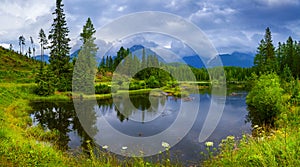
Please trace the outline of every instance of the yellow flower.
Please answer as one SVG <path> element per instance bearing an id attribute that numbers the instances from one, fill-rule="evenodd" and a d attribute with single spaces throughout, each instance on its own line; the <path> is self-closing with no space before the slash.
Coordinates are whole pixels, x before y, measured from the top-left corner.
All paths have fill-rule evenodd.
<path id="1" fill-rule="evenodd" d="M 214 146 L 213 145 L 213 142 L 205 142 L 205 146 L 210 147 Z"/>
<path id="2" fill-rule="evenodd" d="M 236 138 L 233 136 L 227 136 L 227 140 L 234 140 Z"/>

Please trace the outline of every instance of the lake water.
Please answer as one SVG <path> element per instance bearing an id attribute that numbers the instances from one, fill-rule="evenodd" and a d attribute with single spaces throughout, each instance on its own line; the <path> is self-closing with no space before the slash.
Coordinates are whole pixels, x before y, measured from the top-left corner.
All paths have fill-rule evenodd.
<path id="1" fill-rule="evenodd" d="M 73 102 L 32 102 L 33 113 L 31 115 L 34 125 L 40 124 L 46 129 L 52 130 L 56 129 L 60 131 L 58 144 L 61 149 L 72 151 L 80 150 L 81 147 L 86 148 L 86 140 L 92 140 L 92 138 L 101 135 L 97 127 L 100 120 L 104 118 L 113 128 L 124 134 L 135 137 L 148 137 L 162 132 L 169 127 L 175 120 L 179 113 L 180 107 L 183 103 L 199 103 L 199 112 L 195 122 L 190 131 L 175 145 L 170 149 L 171 157 L 187 165 L 193 164 L 197 163 L 205 158 L 199 153 L 203 152 L 206 153 L 204 142 L 199 142 L 198 138 L 211 103 L 211 95 L 207 93 L 199 94 L 200 101 L 195 102 L 196 98 L 194 100 L 188 99 L 177 99 L 173 97 L 156 97 L 154 101 L 150 99 L 148 94 L 130 95 L 130 99 L 136 110 L 132 109 L 120 100 L 119 102 L 112 99 L 102 100 L 97 101 L 97 106 L 91 102 L 90 108 L 84 113 L 84 117 L 88 119 L 88 129 L 89 133 L 87 134 L 80 122 L 75 111 Z M 210 141 L 214 142 L 214 146 L 218 146 L 221 140 L 230 135 L 240 138 L 245 133 L 251 133 L 251 123 L 245 123 L 247 114 L 247 106 L 245 102 L 246 92 L 237 92 L 226 97 L 225 109 L 219 122 L 216 128 L 206 141 Z M 128 118 L 136 118 L 140 121 L 133 120 Z M 111 140 L 119 140 L 112 136 Z M 122 146 L 122 140 L 118 143 Z"/>

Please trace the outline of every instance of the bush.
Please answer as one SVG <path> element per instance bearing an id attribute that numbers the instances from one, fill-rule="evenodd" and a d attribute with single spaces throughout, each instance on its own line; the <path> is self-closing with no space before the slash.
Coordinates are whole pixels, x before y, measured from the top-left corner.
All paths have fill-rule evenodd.
<path id="1" fill-rule="evenodd" d="M 98 84 L 100 85 L 96 85 L 95 88 L 95 93 L 98 94 L 106 94 L 111 93 L 111 87 L 105 84 Z"/>
<path id="2" fill-rule="evenodd" d="M 280 78 L 275 74 L 270 73 L 272 74 L 263 75 L 255 82 L 255 86 L 252 89 L 247 96 L 246 100 L 247 106 L 248 104 L 249 113 L 248 117 L 252 122 L 252 124 L 262 125 L 264 124 L 274 126 L 274 122 L 275 120 L 281 112 L 284 106 L 283 107 L 283 102 L 282 98 L 283 94 L 283 90 L 280 86 Z"/>
<path id="3" fill-rule="evenodd" d="M 159 88 L 160 86 L 159 80 L 158 82 L 154 76 L 150 76 L 149 79 L 146 80 L 146 84 L 147 84 L 149 88 Z"/>
<path id="4" fill-rule="evenodd" d="M 130 82 L 129 89 L 130 90 L 136 90 L 145 88 L 145 82 L 141 81 L 133 81 L 135 82 Z"/>
<path id="5" fill-rule="evenodd" d="M 53 95 L 55 90 L 55 78 L 51 71 L 44 70 L 41 66 L 40 70 L 35 79 L 36 79 L 37 86 L 35 90 L 34 89 L 35 94 L 42 96 L 46 96 Z"/>

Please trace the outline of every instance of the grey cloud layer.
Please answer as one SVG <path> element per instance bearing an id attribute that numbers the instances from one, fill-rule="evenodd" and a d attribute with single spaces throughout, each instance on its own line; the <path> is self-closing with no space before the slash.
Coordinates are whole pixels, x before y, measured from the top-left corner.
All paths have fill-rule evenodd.
<path id="1" fill-rule="evenodd" d="M 269 25 L 273 34 L 275 44 L 279 41 L 285 41 L 290 36 L 297 40 L 300 39 L 300 0 L 255 0 L 251 1 L 245 0 L 207 0 L 203 1 L 193 0 L 167 0 L 163 1 L 157 0 L 146 1 L 134 0 L 117 1 L 103 0 L 88 0 L 84 1 L 78 0 L 64 0 L 66 15 L 72 41 L 71 46 L 78 44 L 78 37 L 83 25 L 88 17 L 92 17 L 95 27 L 99 28 L 108 23 L 121 16 L 135 12 L 150 11 L 156 11 L 169 12 L 185 18 L 195 24 L 204 31 L 216 47 L 219 52 L 246 51 L 254 52 L 260 39 L 263 37 L 264 29 Z M 55 5 L 55 1 L 48 1 L 26 0 L 22 1 L 14 0 L 5 0 L 1 2 L 0 11 L 0 16 L 1 22 L 6 23 L 0 25 L 0 44 L 7 44 L 12 43 L 17 51 L 18 45 L 18 36 L 23 35 L 28 38 L 31 36 L 37 41 L 38 29 L 43 28 L 48 33 L 53 17 L 51 14 Z"/>

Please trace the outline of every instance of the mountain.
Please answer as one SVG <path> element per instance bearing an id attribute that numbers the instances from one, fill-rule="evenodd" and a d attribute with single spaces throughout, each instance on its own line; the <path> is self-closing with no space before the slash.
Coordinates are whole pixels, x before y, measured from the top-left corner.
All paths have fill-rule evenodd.
<path id="1" fill-rule="evenodd" d="M 50 59 L 49 55 L 44 55 L 44 63 L 45 61 L 48 65 L 49 63 L 49 57 Z M 36 55 L 34 58 L 35 60 L 42 61 L 42 56 L 40 55 Z"/>
<path id="2" fill-rule="evenodd" d="M 150 55 L 153 55 L 157 57 L 159 62 L 167 63 L 163 60 L 163 58 L 153 51 L 152 50 L 141 45 L 133 45 L 133 46 L 129 48 L 129 51 L 133 54 L 131 55 L 136 55 L 140 60 L 142 59 L 143 51 L 143 49 L 145 49 L 145 53 L 146 57 Z"/>
<path id="3" fill-rule="evenodd" d="M 80 53 L 80 49 L 77 50 L 70 54 L 71 61 L 73 58 L 77 58 L 78 56 L 79 51 Z M 49 60 L 50 56 L 48 55 L 44 55 L 44 63 L 45 61 L 48 65 L 49 64 Z M 41 61 L 42 60 L 42 56 L 41 55 L 37 55 L 33 58 L 36 60 Z"/>
<path id="4" fill-rule="evenodd" d="M 198 55 L 195 55 L 191 56 L 183 57 L 183 59 L 185 62 L 187 64 L 191 66 L 196 68 L 200 68 L 205 67 L 202 61 Z"/>
<path id="5" fill-rule="evenodd" d="M 229 66 L 246 67 L 251 67 L 253 66 L 254 58 L 254 54 L 251 53 L 233 52 L 230 54 L 221 54 L 219 55 L 222 61 L 224 67 L 225 66 Z M 145 47 L 142 45 L 134 45 L 129 48 L 129 51 L 133 54 L 131 55 L 136 55 L 140 60 L 142 59 L 143 51 L 144 48 L 146 57 L 150 55 L 153 55 L 157 57 L 160 63 L 161 62 L 166 63 L 162 57 L 155 52 L 153 51 L 149 48 Z M 204 64 L 198 55 L 194 55 L 192 56 L 187 56 L 182 58 L 185 62 L 187 64 L 196 68 L 201 68 L 206 66 Z M 71 59 L 78 57 L 78 55 L 80 51 L 80 49 L 78 49 L 71 54 L 70 55 Z M 48 62 L 49 58 L 48 54 L 45 57 L 45 61 Z M 98 58 L 97 62 L 99 63 L 101 62 L 101 58 L 97 57 Z M 113 57 L 115 57 L 117 53 L 113 53 Z M 40 61 L 40 57 L 36 59 Z M 177 63 L 175 60 L 173 63 Z"/>
<path id="6" fill-rule="evenodd" d="M 234 52 L 230 54 L 221 54 L 219 55 L 223 64 L 223 66 L 229 66 L 246 67 L 252 67 L 253 65 L 254 59 L 254 55 L 250 53 Z M 203 63 L 198 55 L 192 55 L 194 56 L 189 56 L 183 57 L 183 59 L 187 64 L 197 68 L 200 68 L 205 67 Z"/>
<path id="7" fill-rule="evenodd" d="M 254 55 L 250 53 L 234 52 L 230 54 L 221 54 L 220 56 L 224 66 L 231 66 L 248 67 L 252 67 L 254 64 Z"/>
<path id="8" fill-rule="evenodd" d="M 77 58 L 80 51 L 80 49 L 77 49 L 77 50 L 70 54 L 71 59 L 76 58 Z"/>

